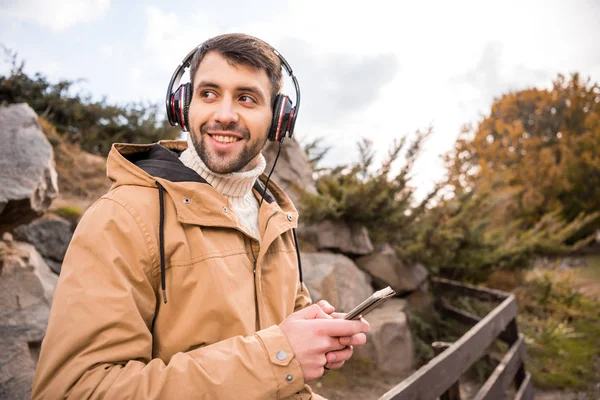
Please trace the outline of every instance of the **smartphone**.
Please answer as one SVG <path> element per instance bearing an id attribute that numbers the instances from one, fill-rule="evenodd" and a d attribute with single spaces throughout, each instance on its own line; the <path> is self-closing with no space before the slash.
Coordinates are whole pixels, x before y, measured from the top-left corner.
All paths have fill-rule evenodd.
<path id="1" fill-rule="evenodd" d="M 368 298 L 361 303 L 345 315 L 344 319 L 349 320 L 354 320 L 364 316 L 374 309 L 378 307 L 382 304 L 388 299 L 394 296 L 397 293 L 389 286 L 385 288 L 375 292 Z"/>

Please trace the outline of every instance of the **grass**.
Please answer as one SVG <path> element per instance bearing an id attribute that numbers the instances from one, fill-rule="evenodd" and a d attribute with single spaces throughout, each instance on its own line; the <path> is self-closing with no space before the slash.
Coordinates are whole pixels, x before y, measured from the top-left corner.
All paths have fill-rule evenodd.
<path id="1" fill-rule="evenodd" d="M 65 206 L 56 209 L 50 210 L 55 214 L 69 221 L 74 226 L 83 213 L 83 210 L 75 206 Z"/>
<path id="2" fill-rule="evenodd" d="M 569 270 L 560 272 L 556 270 L 533 270 L 530 276 L 516 292 L 520 308 L 518 319 L 520 329 L 525 336 L 528 352 L 526 367 L 531 374 L 537 387 L 548 389 L 586 389 L 597 377 L 597 365 L 600 355 L 600 302 L 584 296 L 573 288 L 576 271 Z"/>

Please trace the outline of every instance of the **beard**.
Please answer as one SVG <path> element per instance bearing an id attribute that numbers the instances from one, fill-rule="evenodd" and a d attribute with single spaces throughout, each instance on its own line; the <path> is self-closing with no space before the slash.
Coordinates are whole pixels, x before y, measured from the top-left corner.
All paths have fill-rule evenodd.
<path id="1" fill-rule="evenodd" d="M 252 139 L 249 129 L 240 127 L 236 124 L 231 124 L 226 127 L 220 124 L 216 124 L 211 126 L 205 124 L 200 127 L 200 135 L 197 135 L 190 129 L 190 138 L 198 155 L 203 162 L 213 173 L 224 174 L 242 171 L 253 160 L 259 155 L 267 140 L 268 131 L 263 137 Z M 208 132 L 210 131 L 231 132 L 241 136 L 245 143 L 242 149 L 237 154 L 229 153 L 212 152 L 208 150 L 207 141 L 210 140 Z"/>

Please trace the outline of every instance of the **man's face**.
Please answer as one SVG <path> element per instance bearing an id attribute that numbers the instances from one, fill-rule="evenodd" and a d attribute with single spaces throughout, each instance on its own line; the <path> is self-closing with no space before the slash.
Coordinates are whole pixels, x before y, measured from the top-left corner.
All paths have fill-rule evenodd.
<path id="1" fill-rule="evenodd" d="M 233 66 L 216 51 L 207 53 L 196 71 L 194 82 L 194 91 L 188 114 L 191 138 L 198 155 L 209 169 L 219 174 L 250 170 L 257 165 L 260 152 L 265 145 L 272 117 L 271 100 L 271 88 L 269 79 L 265 70 L 258 70 L 242 65 Z"/>

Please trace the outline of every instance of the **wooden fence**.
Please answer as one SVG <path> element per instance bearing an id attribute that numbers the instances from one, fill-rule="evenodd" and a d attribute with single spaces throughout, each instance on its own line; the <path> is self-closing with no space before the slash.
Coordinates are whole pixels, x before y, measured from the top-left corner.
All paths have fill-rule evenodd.
<path id="1" fill-rule="evenodd" d="M 395 399 L 400 400 L 460 400 L 459 379 L 475 362 L 483 356 L 494 340 L 499 339 L 508 344 L 509 349 L 493 372 L 474 397 L 475 400 L 494 399 L 503 399 L 512 381 L 516 390 L 515 399 L 533 399 L 533 392 L 530 374 L 525 371 L 524 362 L 526 351 L 523 336 L 519 334 L 516 321 L 517 307 L 515 296 L 510 293 L 460 283 L 435 277 L 433 283 L 436 296 L 443 295 L 436 301 L 443 313 L 461 321 L 474 326 L 454 343 L 446 344 L 437 342 L 433 344 L 438 355 L 410 376 L 384 394 L 379 400 Z M 443 296 L 444 293 L 451 293 L 478 298 L 482 300 L 499 302 L 499 304 L 482 319 L 450 305 Z"/>

